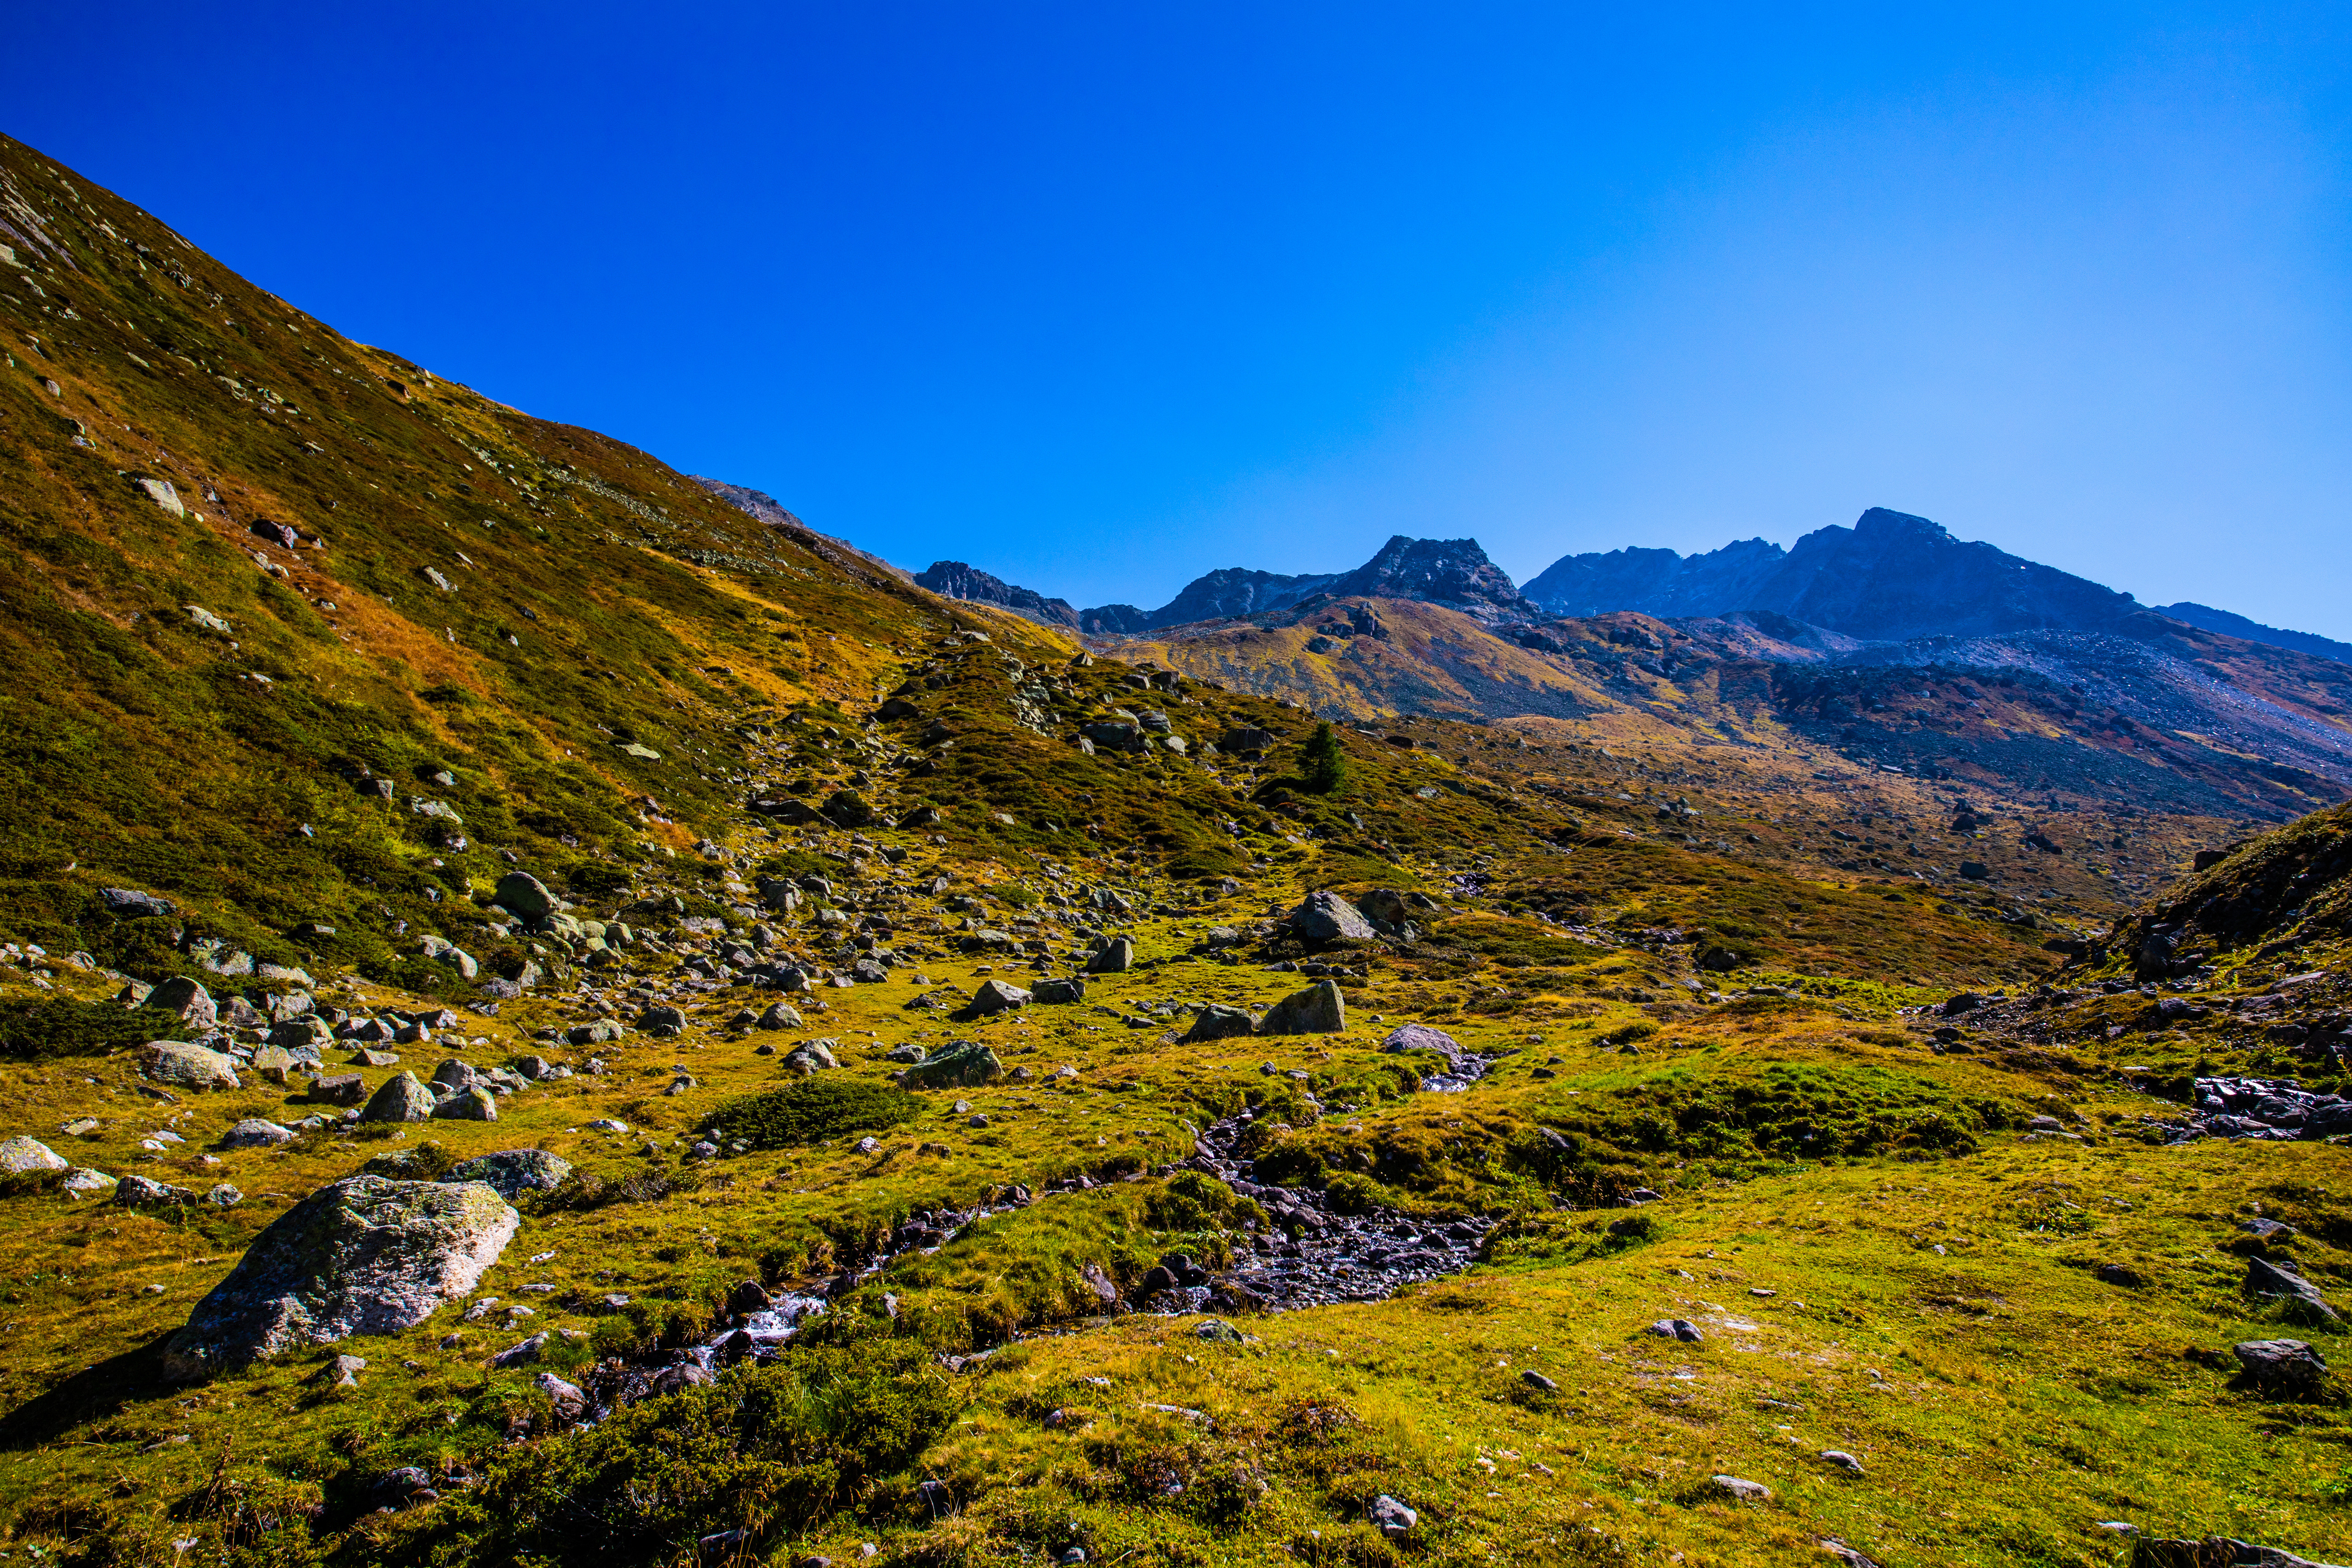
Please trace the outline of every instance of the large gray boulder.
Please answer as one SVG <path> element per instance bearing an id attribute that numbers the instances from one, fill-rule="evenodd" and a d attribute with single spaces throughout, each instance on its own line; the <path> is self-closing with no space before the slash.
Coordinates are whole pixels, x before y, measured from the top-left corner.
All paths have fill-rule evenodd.
<path id="1" fill-rule="evenodd" d="M 2328 1369 L 2322 1354 L 2304 1341 L 2280 1339 L 2240 1342 L 2232 1350 L 2248 1381 L 2259 1387 L 2273 1392 L 2297 1392 L 2315 1386 Z"/>
<path id="2" fill-rule="evenodd" d="M 495 1096 L 486 1088 L 471 1087 L 437 1100 L 430 1114 L 434 1119 L 496 1121 L 499 1116 Z"/>
<path id="3" fill-rule="evenodd" d="M 1090 956 L 1085 967 L 1087 973 L 1118 973 L 1130 972 L 1134 963 L 1134 949 L 1131 941 L 1124 937 L 1110 939 Z"/>
<path id="4" fill-rule="evenodd" d="M 449 1182 L 487 1184 L 510 1203 L 526 1190 L 551 1191 L 559 1186 L 573 1167 L 567 1160 L 536 1148 L 496 1152 L 460 1163 L 448 1172 L 445 1179 Z"/>
<path id="5" fill-rule="evenodd" d="M 0 1142 L 0 1174 L 18 1174 L 70 1169 L 69 1163 L 45 1145 L 29 1137 L 18 1136 Z"/>
<path id="6" fill-rule="evenodd" d="M 145 1008 L 163 1012 L 196 1028 L 206 1029 L 215 1026 L 219 1020 L 215 1002 L 202 984 L 187 977 L 175 976 L 162 982 L 148 994 L 142 1005 Z"/>
<path id="7" fill-rule="evenodd" d="M 1361 912 L 1338 893 L 1323 889 L 1309 895 L 1287 918 L 1292 931 L 1311 950 L 1347 941 L 1370 941 L 1378 933 Z"/>
<path id="8" fill-rule="evenodd" d="M 298 1134 L 291 1129 L 261 1118 L 249 1118 L 234 1124 L 221 1138 L 220 1146 L 226 1149 L 237 1149 L 275 1146 L 293 1141 Z"/>
<path id="9" fill-rule="evenodd" d="M 1278 1001 L 1265 1014 L 1258 1026 L 1260 1034 L 1276 1036 L 1340 1032 L 1346 1028 L 1344 1001 L 1337 984 L 1325 979 Z"/>
<path id="10" fill-rule="evenodd" d="M 1033 997 L 1029 991 L 992 978 L 982 983 L 976 990 L 971 1005 L 974 1013 L 982 1016 L 988 1016 L 1026 1005 Z"/>
<path id="11" fill-rule="evenodd" d="M 153 1041 L 140 1047 L 140 1066 L 146 1076 L 152 1080 L 194 1089 L 239 1089 L 236 1058 L 203 1047 L 174 1041 Z"/>
<path id="12" fill-rule="evenodd" d="M 1210 1004 L 1204 1006 L 1182 1038 L 1181 1043 L 1202 1043 L 1228 1038 L 1246 1037 L 1253 1033 L 1255 1022 L 1245 1009 L 1219 1004 Z"/>
<path id="13" fill-rule="evenodd" d="M 533 922 L 542 921 L 554 911 L 556 900 L 545 885 L 533 876 L 519 871 L 509 871 L 501 877 L 494 890 L 493 900 L 517 916 Z"/>
<path id="14" fill-rule="evenodd" d="M 2290 1316 L 2305 1322 L 2334 1323 L 2338 1316 L 2315 1285 L 2293 1272 L 2258 1258 L 2249 1259 L 2243 1290 L 2248 1296 L 2283 1299 Z"/>
<path id="15" fill-rule="evenodd" d="M 398 1332 L 415 1327 L 447 1300 L 470 1293 L 515 1234 L 519 1215 L 488 1184 L 396 1181 L 363 1174 L 332 1184 L 289 1211 L 262 1232 L 233 1271 L 202 1300 L 164 1351 L 164 1371 L 175 1382 L 204 1378 L 307 1345 L 337 1342 L 352 1334 Z"/>
<path id="16" fill-rule="evenodd" d="M 415 1122 L 430 1119 L 437 1102 L 432 1090 L 417 1079 L 414 1072 L 404 1070 L 383 1083 L 360 1111 L 361 1121 Z"/>

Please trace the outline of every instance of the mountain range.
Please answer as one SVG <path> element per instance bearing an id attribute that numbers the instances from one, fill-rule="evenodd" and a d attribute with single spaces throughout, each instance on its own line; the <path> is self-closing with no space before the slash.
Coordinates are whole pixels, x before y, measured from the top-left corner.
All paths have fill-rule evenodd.
<path id="1" fill-rule="evenodd" d="M 1974 637 L 2030 631 L 2116 632 L 2149 612 L 2130 595 L 1979 542 L 1960 541 L 1929 519 L 1874 506 L 1851 527 L 1829 526 L 1804 535 L 1790 549 L 1756 537 L 1687 558 L 1670 549 L 1626 548 L 1564 556 L 1518 587 L 1474 539 L 1441 541 L 1392 536 L 1369 562 L 1349 572 L 1289 575 L 1236 566 L 1198 576 L 1158 610 L 1118 603 L 1081 610 L 957 562 L 940 562 L 913 580 L 947 596 L 992 604 L 1046 624 L 1101 636 L 1137 637 L 1177 627 L 1286 611 L 1322 598 L 1392 598 L 1442 605 L 1493 626 L 1632 611 L 1670 620 L 1759 612 L 1864 643 L 1902 643 L 1934 637 Z M 2153 612 L 2210 631 L 2352 664 L 2352 644 L 2262 625 L 2241 616 L 2185 601 Z"/>

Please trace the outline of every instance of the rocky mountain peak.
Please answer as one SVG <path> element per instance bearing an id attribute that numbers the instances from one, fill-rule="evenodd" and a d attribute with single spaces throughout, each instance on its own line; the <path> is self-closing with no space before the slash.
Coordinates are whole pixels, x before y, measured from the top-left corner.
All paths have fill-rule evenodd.
<path id="1" fill-rule="evenodd" d="M 945 597 L 1001 606 L 1045 625 L 1075 629 L 1081 624 L 1078 613 L 1066 600 L 1046 597 L 1034 590 L 1007 583 L 986 572 L 961 562 L 941 560 L 913 577 L 914 584 Z"/>

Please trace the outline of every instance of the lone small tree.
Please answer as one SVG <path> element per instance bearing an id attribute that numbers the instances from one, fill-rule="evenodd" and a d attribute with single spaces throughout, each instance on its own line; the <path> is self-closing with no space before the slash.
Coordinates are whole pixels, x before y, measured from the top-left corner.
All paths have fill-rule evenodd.
<path id="1" fill-rule="evenodd" d="M 1304 786 L 1308 792 L 1328 795 L 1345 786 L 1348 777 L 1347 759 L 1329 722 L 1320 721 L 1313 733 L 1301 746 L 1300 767 Z"/>

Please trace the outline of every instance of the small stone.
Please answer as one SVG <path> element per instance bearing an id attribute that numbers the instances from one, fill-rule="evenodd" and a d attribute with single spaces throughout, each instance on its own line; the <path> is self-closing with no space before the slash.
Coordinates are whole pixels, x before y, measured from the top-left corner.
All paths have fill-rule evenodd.
<path id="1" fill-rule="evenodd" d="M 1644 1331 L 1654 1335 L 1683 1342 L 1702 1342 L 1704 1338 L 1700 1330 L 1689 1321 L 1678 1319 L 1654 1321 Z"/>
<path id="2" fill-rule="evenodd" d="M 2240 1342 L 2232 1348 L 2248 1381 L 2265 1391 L 2287 1393 L 2297 1392 L 2315 1386 L 2328 1366 L 2315 1348 L 2304 1342 L 2282 1339 Z"/>
<path id="3" fill-rule="evenodd" d="M 1519 1373 L 1521 1382 L 1530 1387 L 1544 1393 L 1557 1392 L 1559 1385 L 1554 1380 L 1533 1369 L 1526 1369 Z"/>
<path id="4" fill-rule="evenodd" d="M 534 1383 L 549 1398 L 559 1425 L 573 1425 L 583 1419 L 592 1408 L 592 1402 L 582 1389 L 549 1373 L 542 1372 L 535 1376 Z"/>
<path id="5" fill-rule="evenodd" d="M 237 1064 L 235 1058 L 204 1047 L 173 1041 L 152 1041 L 140 1047 L 141 1069 L 153 1081 L 197 1090 L 234 1090 L 242 1087 L 236 1071 Z"/>
<path id="6" fill-rule="evenodd" d="M 1368 1520 L 1388 1539 L 1402 1539 L 1412 1532 L 1418 1521 L 1417 1512 L 1392 1496 L 1382 1494 L 1377 1496 L 1368 1510 Z"/>
<path id="7" fill-rule="evenodd" d="M 1717 1492 L 1735 1501 L 1743 1502 L 1759 1502 L 1769 1500 L 1773 1494 L 1769 1488 L 1760 1483 L 1726 1475 L 1716 1475 L 1711 1479 L 1712 1486 Z"/>
<path id="8" fill-rule="evenodd" d="M 135 1175 L 122 1177 L 115 1185 L 113 1202 L 118 1206 L 145 1209 L 194 1206 L 199 1200 L 197 1194 L 189 1189 Z"/>
<path id="9" fill-rule="evenodd" d="M 357 1373 L 365 1368 L 369 1363 L 363 1358 L 345 1353 L 339 1353 L 331 1359 L 316 1375 L 315 1381 L 325 1382 L 335 1387 L 357 1387 Z"/>
<path id="10" fill-rule="evenodd" d="M 1259 1023 L 1259 1033 L 1269 1036 L 1286 1036 L 1341 1032 L 1346 1028 L 1344 1001 L 1337 984 L 1326 979 L 1275 1003 Z"/>
<path id="11" fill-rule="evenodd" d="M 225 1209 L 236 1206 L 243 1201 L 244 1194 L 231 1184 L 216 1184 L 205 1194 L 204 1202 L 209 1206 Z"/>
<path id="12" fill-rule="evenodd" d="M 404 1070 L 383 1083 L 361 1111 L 360 1120 L 363 1122 L 416 1122 L 431 1119 L 436 1107 L 436 1096 L 409 1071 Z"/>
<path id="13" fill-rule="evenodd" d="M 540 1359 L 550 1338 L 546 1331 L 533 1335 L 493 1355 L 488 1364 L 494 1369 L 507 1369 L 533 1363 Z"/>
<path id="14" fill-rule="evenodd" d="M 1205 1342 L 1237 1344 L 1244 1343 L 1244 1336 L 1231 1325 L 1219 1319 L 1203 1319 L 1192 1331 L 1194 1337 Z"/>
<path id="15" fill-rule="evenodd" d="M 1820 1456 L 1822 1459 L 1853 1474 L 1864 1474 L 1861 1461 L 1847 1451 L 1832 1449 L 1822 1451 Z"/>
<path id="16" fill-rule="evenodd" d="M 985 1017 L 1025 1005 L 1031 1001 L 1031 992 L 991 978 L 975 990 L 971 1005 L 974 1014 Z"/>

